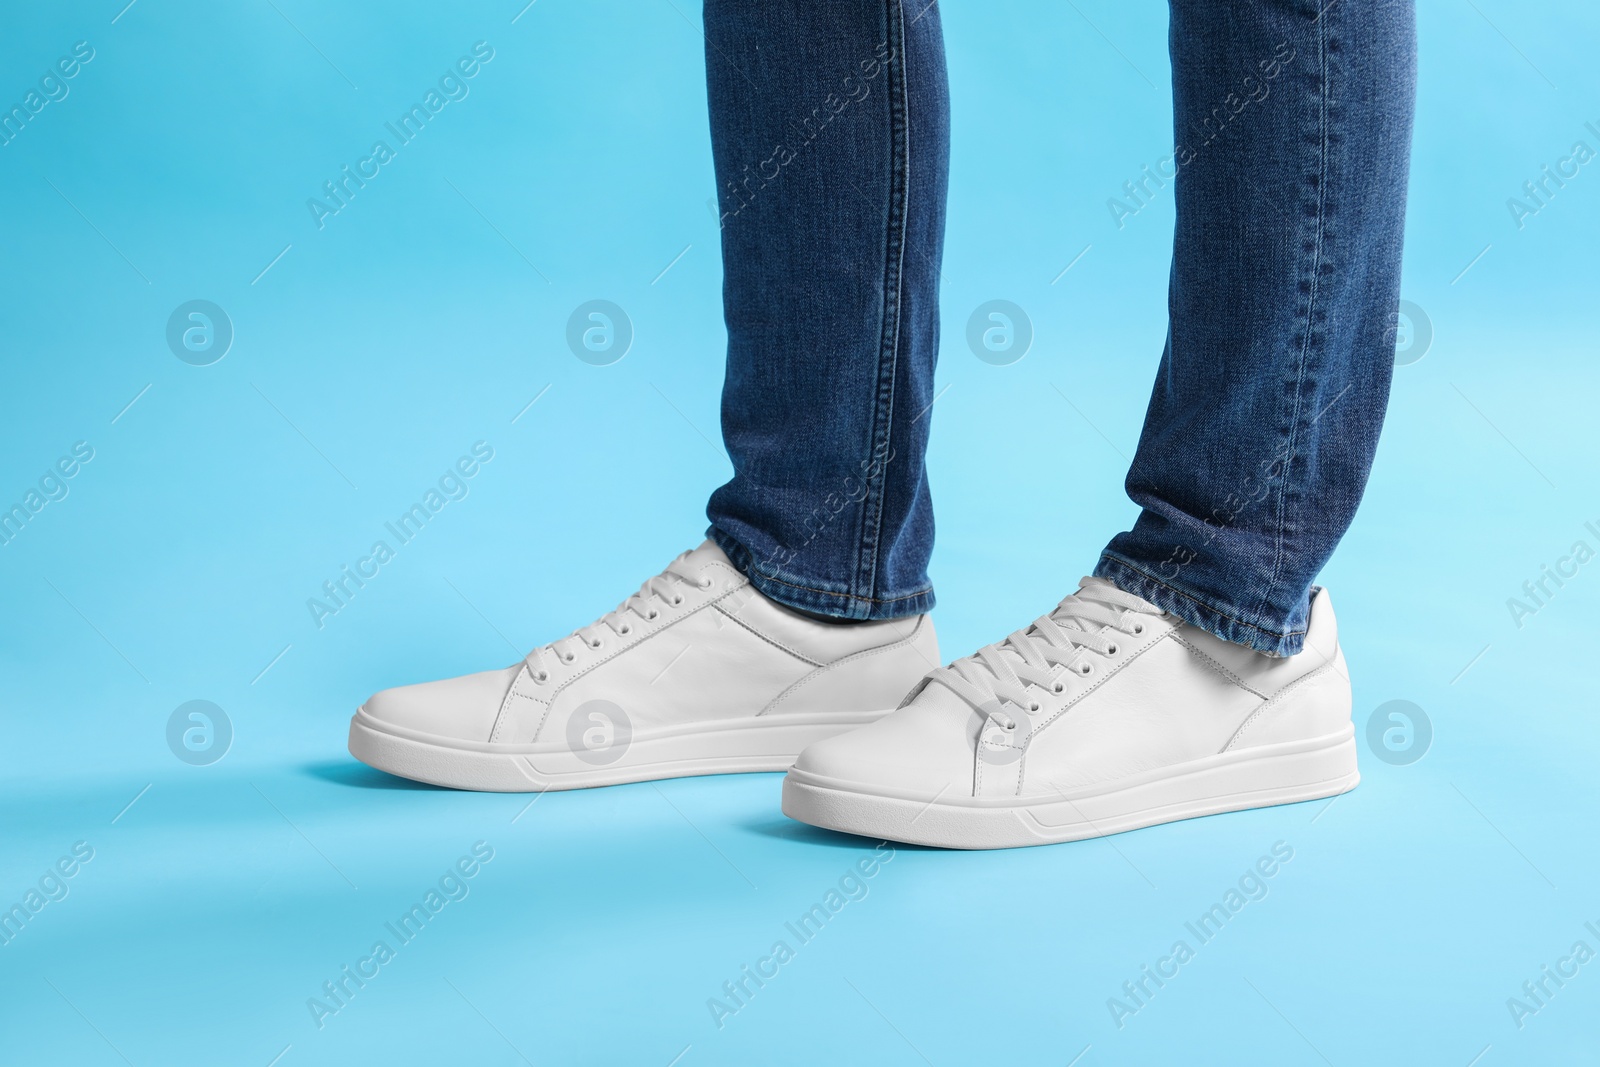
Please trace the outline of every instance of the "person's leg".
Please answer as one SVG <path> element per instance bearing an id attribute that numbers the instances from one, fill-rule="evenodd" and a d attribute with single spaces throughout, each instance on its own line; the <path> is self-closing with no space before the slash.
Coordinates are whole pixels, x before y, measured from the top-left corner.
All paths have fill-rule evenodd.
<path id="1" fill-rule="evenodd" d="M 804 822 L 874 837 L 957 847 L 1006 847 L 1090 837 L 1198 815 L 1333 796 L 1359 782 L 1348 675 L 1329 595 L 1310 586 L 1352 518 L 1372 460 L 1390 378 L 1414 76 L 1414 33 L 1411 0 L 1253 0 L 1231 4 L 1174 0 L 1171 34 L 1178 143 L 1177 230 L 1171 283 L 1169 340 L 1127 488 L 1144 510 L 1133 530 L 1112 540 L 1094 576 L 1031 627 L 931 673 L 902 708 L 870 725 L 807 747 L 784 782 L 783 811 Z"/>
<path id="2" fill-rule="evenodd" d="M 679 557 L 611 612 L 500 670 L 383 690 L 365 701 L 350 723 L 350 751 L 368 764 L 398 775 L 461 788 L 517 791 L 573 788 L 696 774 L 785 770 L 805 745 L 884 716 L 941 657 L 928 611 L 932 517 L 924 466 L 937 336 L 936 301 L 948 150 L 947 101 L 937 10 L 908 11 L 896 0 L 710 0 L 705 14 L 710 112 L 722 218 L 729 345 L 723 426 L 736 477 L 710 501 L 711 539 Z"/>
<path id="3" fill-rule="evenodd" d="M 705 14 L 708 95 L 721 221 L 728 351 L 721 423 L 735 475 L 709 499 L 710 536 L 764 595 L 796 609 L 842 618 L 879 620 L 924 613 L 934 604 L 927 569 L 933 538 L 933 515 L 924 463 L 938 338 L 937 301 L 948 157 L 948 102 L 938 8 L 892 0 L 707 0 Z"/>
<path id="4" fill-rule="evenodd" d="M 1410 0 L 1310 0 L 1240 4 L 1225 14 L 1207 0 L 1172 0 L 1171 32 L 1176 146 L 1176 234 L 1170 286 L 1170 330 L 1126 491 L 1143 510 L 1131 530 L 1112 538 L 1094 573 L 1222 638 L 1280 656 L 1299 652 L 1309 618 L 1311 585 L 1349 525 L 1365 486 L 1385 411 L 1392 371 L 1415 74 L 1414 17 Z"/>

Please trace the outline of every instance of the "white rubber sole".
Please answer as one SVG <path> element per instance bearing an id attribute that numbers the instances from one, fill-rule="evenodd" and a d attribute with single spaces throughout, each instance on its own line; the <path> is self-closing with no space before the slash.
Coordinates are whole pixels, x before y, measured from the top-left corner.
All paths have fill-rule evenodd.
<path id="1" fill-rule="evenodd" d="M 385 723 L 367 714 L 364 706 L 352 717 L 348 745 L 351 754 L 371 767 L 405 778 L 457 789 L 504 792 L 542 792 L 712 774 L 785 771 L 792 766 L 800 751 L 808 745 L 881 718 L 893 709 L 861 713 L 786 714 L 693 724 L 632 736 L 622 749 L 601 753 L 577 751 L 563 741 L 516 745 L 475 742 L 434 735 Z"/>
<path id="2" fill-rule="evenodd" d="M 1133 777 L 1058 793 L 1023 797 L 917 796 L 791 769 L 783 783 L 782 810 L 789 817 L 816 826 L 881 840 L 958 849 L 1011 848 L 1099 837 L 1168 822 L 1233 811 L 1330 797 L 1353 789 L 1359 781 L 1353 725 L 1334 735 L 1227 752 Z"/>

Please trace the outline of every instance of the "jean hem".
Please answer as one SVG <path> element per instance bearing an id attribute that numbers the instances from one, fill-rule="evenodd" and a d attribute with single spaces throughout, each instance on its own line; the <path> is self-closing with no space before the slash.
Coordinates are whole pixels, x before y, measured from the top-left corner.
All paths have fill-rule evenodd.
<path id="1" fill-rule="evenodd" d="M 755 553 L 716 526 L 712 526 L 707 534 L 760 593 L 781 605 L 831 617 L 864 621 L 881 621 L 928 613 L 935 605 L 935 597 L 931 586 L 900 595 L 884 597 L 872 597 L 826 589 L 808 583 L 804 577 L 786 573 L 780 576 L 764 573 L 757 567 Z"/>
<path id="2" fill-rule="evenodd" d="M 1094 576 L 1108 580 L 1124 591 L 1140 597 L 1184 621 L 1228 642 L 1241 645 L 1275 657 L 1288 657 L 1299 653 L 1304 645 L 1305 630 L 1275 631 L 1241 620 L 1210 598 L 1191 589 L 1183 589 L 1155 577 L 1128 561 L 1104 552 L 1094 570 Z"/>

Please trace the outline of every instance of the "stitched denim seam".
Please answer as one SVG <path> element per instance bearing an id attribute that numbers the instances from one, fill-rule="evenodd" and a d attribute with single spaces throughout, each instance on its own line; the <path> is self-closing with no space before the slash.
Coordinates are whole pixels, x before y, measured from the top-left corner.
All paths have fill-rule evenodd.
<path id="1" fill-rule="evenodd" d="M 1306 321 L 1294 381 L 1294 396 L 1289 429 L 1284 481 L 1279 490 L 1274 536 L 1274 557 L 1272 571 L 1252 616 L 1256 620 L 1263 618 L 1270 598 L 1278 585 L 1285 558 L 1287 515 L 1297 447 L 1301 437 L 1300 429 L 1308 363 L 1317 329 L 1316 320 L 1319 291 L 1319 274 L 1323 259 L 1327 220 L 1329 142 L 1330 76 L 1326 28 L 1322 20 L 1328 9 L 1324 8 L 1313 21 L 1316 30 L 1319 66 L 1318 103 L 1319 134 L 1315 240 L 1308 269 L 1309 287 L 1306 303 Z"/>
<path id="2" fill-rule="evenodd" d="M 858 595 L 852 593 L 835 591 L 786 581 L 762 575 L 760 580 L 825 596 L 830 596 L 872 603 L 893 603 L 925 596 L 932 590 L 931 586 L 900 596 L 888 598 L 882 598 Z"/>
<path id="3" fill-rule="evenodd" d="M 933 587 L 929 584 L 905 594 L 888 598 L 864 596 L 845 591 L 809 585 L 766 574 L 753 565 L 754 555 L 748 548 L 713 524 L 707 533 L 727 554 L 735 567 L 748 578 L 758 591 L 765 593 L 763 585 L 768 583 L 822 596 L 873 604 L 891 604 L 931 596 Z"/>
<path id="4" fill-rule="evenodd" d="M 1306 629 L 1283 631 L 1275 631 L 1253 623 L 1247 622 L 1220 609 L 1214 605 L 1194 595 L 1179 589 L 1152 575 L 1146 570 L 1119 556 L 1104 551 L 1101 558 L 1131 570 L 1153 584 L 1216 615 L 1220 618 L 1238 626 L 1264 634 L 1278 640 L 1296 636 L 1304 636 Z"/>
<path id="5" fill-rule="evenodd" d="M 892 74 L 885 97 L 888 108 L 890 151 L 889 186 L 884 256 L 883 319 L 880 337 L 878 381 L 870 439 L 873 456 L 879 455 L 892 438 L 895 382 L 899 352 L 905 221 L 908 210 L 909 169 L 909 134 L 905 40 L 901 0 L 888 0 L 885 34 L 893 53 Z M 880 465 L 874 476 L 868 479 L 862 503 L 854 588 L 877 591 L 879 550 L 887 481 L 886 466 Z M 878 602 L 875 598 L 847 594 L 853 598 Z"/>

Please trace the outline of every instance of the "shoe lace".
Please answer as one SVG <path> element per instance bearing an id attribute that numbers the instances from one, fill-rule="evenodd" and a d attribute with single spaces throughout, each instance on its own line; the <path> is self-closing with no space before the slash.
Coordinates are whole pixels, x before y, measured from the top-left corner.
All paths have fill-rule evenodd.
<path id="1" fill-rule="evenodd" d="M 1145 627 L 1139 616 L 1160 616 L 1163 610 L 1100 579 L 1085 576 L 1078 591 L 1062 600 L 1053 612 L 1002 640 L 930 673 L 929 681 L 944 685 L 972 707 L 1007 730 L 1015 729 L 1019 720 L 1002 706 L 1006 704 L 1035 713 L 1041 706 L 1027 693 L 1032 684 L 1060 694 L 1065 687 L 1055 668 L 1063 666 L 1086 676 L 1092 669 L 1085 655 L 1113 656 L 1119 651 L 1118 635 L 1140 635 Z"/>
<path id="2" fill-rule="evenodd" d="M 699 579 L 688 568 L 685 562 L 692 553 L 686 552 L 679 556 L 661 573 L 648 579 L 637 592 L 629 596 L 617 608 L 565 637 L 530 651 L 523 661 L 536 683 L 549 679 L 549 668 L 556 662 L 569 665 L 576 660 L 579 648 L 600 649 L 607 632 L 625 636 L 632 632 L 633 620 L 652 621 L 661 615 L 655 601 L 674 607 L 681 605 L 684 598 L 677 588 L 684 583 L 705 589 L 711 584 L 709 579 Z"/>

